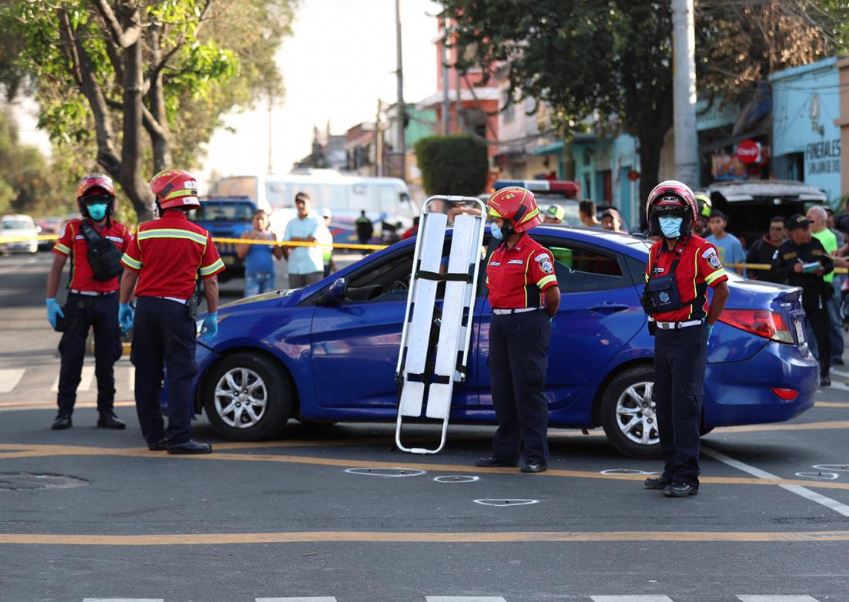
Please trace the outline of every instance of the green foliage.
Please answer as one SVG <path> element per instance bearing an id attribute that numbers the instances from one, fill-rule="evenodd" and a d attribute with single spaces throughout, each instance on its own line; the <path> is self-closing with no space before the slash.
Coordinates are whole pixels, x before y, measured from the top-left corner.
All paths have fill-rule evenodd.
<path id="1" fill-rule="evenodd" d="M 424 189 L 428 195 L 443 194 L 475 196 L 482 192 L 486 184 L 488 173 L 488 160 L 486 143 L 470 135 L 454 135 L 450 136 L 433 136 L 420 139 L 414 146 L 418 164 L 421 170 Z"/>

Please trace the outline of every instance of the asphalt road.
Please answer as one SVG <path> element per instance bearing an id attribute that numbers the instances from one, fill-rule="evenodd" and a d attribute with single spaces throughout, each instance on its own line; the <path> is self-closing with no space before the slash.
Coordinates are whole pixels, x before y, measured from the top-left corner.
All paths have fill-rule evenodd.
<path id="1" fill-rule="evenodd" d="M 553 430 L 551 471 L 526 476 L 513 469 L 476 469 L 472 462 L 488 448 L 491 428 L 451 428 L 446 451 L 432 458 L 389 451 L 394 434 L 390 425 L 291 426 L 283 440 L 238 444 L 219 441 L 204 417 L 197 422 L 196 435 L 215 444 L 215 455 L 179 458 L 145 450 L 130 404 L 121 404 L 117 411 L 131 426 L 124 432 L 95 430 L 94 391 L 83 391 L 73 430 L 51 432 L 58 335 L 45 324 L 42 289 L 49 256 L 0 258 L 0 518 L 0 598 L 1 602 L 124 600 L 243 602 L 256 600 L 470 602 L 573 600 L 607 602 L 729 601 L 772 602 L 849 601 L 849 373 L 834 373 L 836 386 L 820 392 L 817 407 L 788 424 L 719 429 L 706 437 L 701 495 L 673 501 L 641 488 L 641 480 L 660 465 L 621 457 L 598 433 Z M 129 364 L 123 359 L 118 367 L 119 399 L 130 402 Z M 434 430 L 420 426 L 412 437 L 434 437 Z"/>

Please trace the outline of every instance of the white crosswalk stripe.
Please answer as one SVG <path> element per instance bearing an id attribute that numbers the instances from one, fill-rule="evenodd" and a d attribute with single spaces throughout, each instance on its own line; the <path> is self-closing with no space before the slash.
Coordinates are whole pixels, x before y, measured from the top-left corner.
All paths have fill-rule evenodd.
<path id="1" fill-rule="evenodd" d="M 814 598 L 807 595 L 738 595 L 737 598 L 742 602 L 819 602 Z"/>
<path id="2" fill-rule="evenodd" d="M 159 598 L 155 599 L 146 598 L 142 599 L 138 598 L 85 598 L 82 602 L 164 602 L 164 599 Z"/>
<path id="3" fill-rule="evenodd" d="M 336 597 L 275 597 L 273 598 L 255 598 L 256 602 L 337 602 Z"/>
<path id="4" fill-rule="evenodd" d="M 767 594 L 763 595 L 735 595 L 740 602 L 820 602 L 817 598 L 808 595 L 790 594 Z M 588 597 L 594 602 L 674 602 L 674 599 L 664 595 L 652 594 L 650 595 L 597 595 Z M 426 602 L 508 602 L 507 598 L 500 596 L 461 596 L 440 595 L 425 597 Z M 256 597 L 254 602 L 337 602 L 337 598 L 333 596 L 297 596 L 293 597 Z M 82 602 L 165 602 L 164 598 L 84 598 Z M 510 602 L 518 602 L 519 598 L 510 598 Z"/>
<path id="5" fill-rule="evenodd" d="M 131 365 L 128 369 L 128 390 L 132 393 L 134 389 L 135 375 L 135 367 Z"/>
<path id="6" fill-rule="evenodd" d="M 592 596 L 591 599 L 595 602 L 674 602 L 670 598 L 664 595 L 604 595 L 602 596 Z"/>
<path id="7" fill-rule="evenodd" d="M 0 369 L 0 393 L 9 393 L 16 387 L 26 372 L 26 369 Z"/>
<path id="8" fill-rule="evenodd" d="M 506 602 L 505 598 L 501 597 L 462 596 L 427 596 L 426 601 L 429 602 Z"/>
<path id="9" fill-rule="evenodd" d="M 78 392 L 89 391 L 93 381 L 95 372 L 95 366 L 83 366 L 80 383 L 77 389 Z M 51 389 L 52 392 L 58 392 L 59 377 L 57 376 Z"/>

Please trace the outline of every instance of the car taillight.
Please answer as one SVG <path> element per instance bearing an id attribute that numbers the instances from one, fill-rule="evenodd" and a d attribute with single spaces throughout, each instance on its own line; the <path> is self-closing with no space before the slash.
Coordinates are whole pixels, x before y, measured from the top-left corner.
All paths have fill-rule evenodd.
<path id="1" fill-rule="evenodd" d="M 784 343 L 794 343 L 793 336 L 786 322 L 781 314 L 770 310 L 736 309 L 725 309 L 718 320 L 724 323 L 734 327 L 768 339 Z"/>
<path id="2" fill-rule="evenodd" d="M 792 401 L 796 399 L 799 395 L 799 391 L 791 388 L 787 388 L 773 387 L 771 390 L 778 398 L 784 401 Z"/>

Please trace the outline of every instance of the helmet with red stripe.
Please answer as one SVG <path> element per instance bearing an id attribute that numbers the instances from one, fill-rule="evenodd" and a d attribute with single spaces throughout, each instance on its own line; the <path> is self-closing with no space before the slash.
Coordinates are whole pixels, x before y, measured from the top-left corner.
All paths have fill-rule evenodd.
<path id="1" fill-rule="evenodd" d="M 655 186 L 649 194 L 646 205 L 646 214 L 650 235 L 660 235 L 661 231 L 658 218 L 663 215 L 669 215 L 683 218 L 681 226 L 681 237 L 689 236 L 696 224 L 697 208 L 697 202 L 691 189 L 685 184 L 676 180 L 666 180 Z"/>
<path id="2" fill-rule="evenodd" d="M 543 222 L 543 217 L 539 210 L 533 193 L 525 188 L 514 186 L 501 189 L 492 194 L 487 203 L 489 215 L 495 218 L 511 222 L 513 231 L 519 233 L 527 231 Z"/>
<path id="3" fill-rule="evenodd" d="M 150 182 L 150 188 L 155 197 L 155 201 L 160 212 L 172 208 L 190 209 L 200 206 L 197 181 L 193 175 L 183 170 L 164 170 L 155 175 Z"/>
<path id="4" fill-rule="evenodd" d="M 83 177 L 78 185 L 76 196 L 78 207 L 83 216 L 89 217 L 88 208 L 88 203 L 105 203 L 107 207 L 107 211 L 106 215 L 111 215 L 114 211 L 116 198 L 113 181 L 108 175 L 97 173 L 92 173 Z"/>

